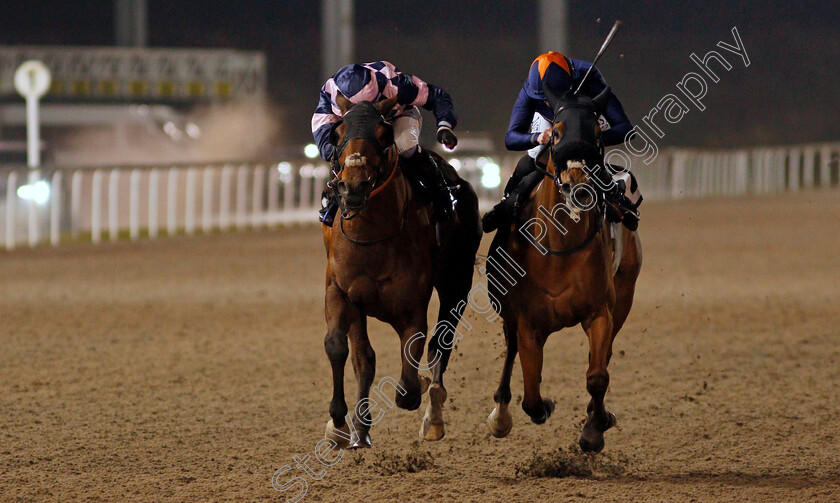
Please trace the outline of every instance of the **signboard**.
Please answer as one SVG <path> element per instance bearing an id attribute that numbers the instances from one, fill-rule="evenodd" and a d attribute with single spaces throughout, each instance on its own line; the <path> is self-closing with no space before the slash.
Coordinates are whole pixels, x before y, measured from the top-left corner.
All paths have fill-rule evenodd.
<path id="1" fill-rule="evenodd" d="M 46 96 L 49 100 L 66 101 L 138 101 L 157 102 L 215 100 L 262 96 L 265 91 L 265 58 L 262 53 L 228 50 L 219 50 L 103 48 L 37 47 L 0 47 L 0 100 L 15 97 L 14 74 L 22 62 L 33 59 L 42 61 L 52 74 L 52 81 Z"/>

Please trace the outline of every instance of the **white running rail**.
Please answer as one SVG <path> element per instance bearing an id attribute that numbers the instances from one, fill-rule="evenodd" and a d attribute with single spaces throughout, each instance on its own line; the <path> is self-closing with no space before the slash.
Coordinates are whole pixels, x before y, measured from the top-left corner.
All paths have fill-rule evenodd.
<path id="1" fill-rule="evenodd" d="M 8 251 L 22 245 L 58 244 L 76 239 L 89 239 L 96 244 L 106 240 L 153 238 L 182 234 L 188 235 L 316 221 L 322 192 L 329 175 L 328 165 L 321 163 L 280 163 L 237 163 L 180 166 L 116 167 L 46 171 L 0 170 L 0 234 Z M 636 159 L 632 169 L 647 200 L 776 193 L 818 187 L 837 187 L 840 176 L 840 143 L 717 151 L 666 148 L 649 166 Z M 458 158 L 451 160 L 461 175 L 475 187 L 483 209 L 497 201 L 507 176 L 518 158 L 511 154 L 504 157 Z"/>

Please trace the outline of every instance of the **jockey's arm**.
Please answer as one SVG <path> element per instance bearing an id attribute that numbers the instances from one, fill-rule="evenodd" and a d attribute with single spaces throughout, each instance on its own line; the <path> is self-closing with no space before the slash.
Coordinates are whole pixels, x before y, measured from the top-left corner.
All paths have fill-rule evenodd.
<path id="1" fill-rule="evenodd" d="M 438 131 L 442 129 L 454 129 L 457 124 L 457 118 L 451 96 L 444 90 L 434 85 L 430 84 L 415 76 L 405 73 L 401 73 L 390 81 L 397 87 L 398 104 L 406 106 L 420 106 L 433 112 L 436 119 Z"/>
<path id="2" fill-rule="evenodd" d="M 530 98 L 523 87 L 513 107 L 508 130 L 505 137 L 505 145 L 508 150 L 519 151 L 531 149 L 537 145 L 539 133 L 531 133 L 530 130 L 531 123 L 536 109 L 536 101 Z"/>
<path id="3" fill-rule="evenodd" d="M 335 149 L 330 142 L 329 134 L 333 124 L 339 121 L 341 118 L 333 113 L 331 101 L 329 94 L 322 88 L 320 92 L 319 102 L 311 121 L 312 134 L 321 156 L 325 160 L 329 161 L 332 157 Z"/>
<path id="4" fill-rule="evenodd" d="M 609 124 L 610 128 L 602 132 L 602 138 L 605 146 L 610 146 L 619 145 L 625 142 L 627 134 L 633 129 L 633 125 L 624 110 L 622 105 L 614 93 L 611 92 L 603 115 Z M 607 83 L 597 68 L 593 68 L 589 78 L 586 83 L 586 88 L 584 94 L 591 97 L 595 97 L 599 94 L 607 87 Z"/>

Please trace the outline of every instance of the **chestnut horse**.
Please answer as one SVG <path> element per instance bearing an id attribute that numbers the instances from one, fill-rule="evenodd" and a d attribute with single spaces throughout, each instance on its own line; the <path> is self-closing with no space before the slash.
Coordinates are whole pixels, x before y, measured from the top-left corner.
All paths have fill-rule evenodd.
<path id="1" fill-rule="evenodd" d="M 342 447 L 370 447 L 371 403 L 378 401 L 380 419 L 383 405 L 393 406 L 393 402 L 381 395 L 381 386 L 374 388 L 377 399 L 369 399 L 375 372 L 375 354 L 368 337 L 366 319 L 371 316 L 391 325 L 399 335 L 402 361 L 399 383 L 387 377 L 382 380 L 396 389 L 395 404 L 406 410 L 418 410 L 424 390 L 428 387 L 430 400 L 420 431 L 421 438 L 437 441 L 445 435 L 442 408 L 447 396 L 443 381 L 452 346 L 446 339 L 446 327 L 456 328 L 460 320 L 459 304 L 467 299 L 471 287 L 475 258 L 481 236 L 477 199 L 473 188 L 436 154 L 432 154 L 440 165 L 444 166 L 451 181 L 459 186 L 456 193 L 458 203 L 453 219 L 445 223 L 439 245 L 431 204 L 420 196 L 403 172 L 390 125 L 384 119 L 396 104 L 396 97 L 375 104 L 368 102 L 354 104 L 341 95 L 336 99 L 344 118 L 332 129 L 331 140 L 337 151 L 334 185 L 337 189 L 341 210 L 332 227 L 321 225 L 327 254 L 325 314 L 328 327 L 324 344 L 332 368 L 333 386 L 326 436 Z M 344 394 L 344 367 L 350 353 L 358 385 L 358 396 L 353 415 L 353 435 L 345 419 L 348 410 Z M 440 301 L 438 324 L 429 341 L 428 365 L 421 365 L 427 330 L 427 312 L 433 288 L 437 290 Z M 418 368 L 432 370 L 432 381 L 419 377 Z"/>
<path id="2" fill-rule="evenodd" d="M 599 452 L 604 446 L 603 433 L 615 424 L 615 416 L 604 408 L 604 399 L 609 383 L 607 368 L 611 356 L 613 340 L 627 318 L 632 304 L 636 281 L 641 267 L 641 247 L 638 234 L 625 229 L 617 234 L 623 241 L 623 252 L 617 269 L 614 274 L 609 224 L 604 221 L 603 194 L 586 174 L 590 166 L 602 167 L 604 159 L 597 117 L 602 112 L 610 92 L 609 88 L 593 99 L 568 92 L 560 97 L 545 89 L 555 115 L 547 165 L 541 169 L 544 177 L 520 212 L 520 221 L 500 229 L 491 246 L 490 255 L 501 247 L 527 274 L 509 289 L 489 283 L 491 293 L 499 301 L 507 350 L 500 382 L 494 397 L 496 405 L 487 422 L 492 435 L 505 438 L 513 425 L 508 406 L 511 399 L 510 382 L 515 356 L 519 353 L 524 379 L 523 409 L 536 424 L 544 423 L 554 409 L 554 402 L 540 395 L 544 345 L 551 332 L 581 324 L 589 340 L 589 365 L 586 374 L 586 388 L 591 397 L 587 410 L 588 416 L 579 443 L 584 452 Z"/>

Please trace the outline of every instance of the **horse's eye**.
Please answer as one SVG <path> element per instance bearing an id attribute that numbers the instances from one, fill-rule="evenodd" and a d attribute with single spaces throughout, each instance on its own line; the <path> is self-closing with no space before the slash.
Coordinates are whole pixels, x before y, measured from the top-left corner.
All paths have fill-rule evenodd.
<path id="1" fill-rule="evenodd" d="M 563 136 L 565 132 L 565 126 L 564 122 L 557 122 L 553 128 L 553 143 L 557 143 Z"/>

